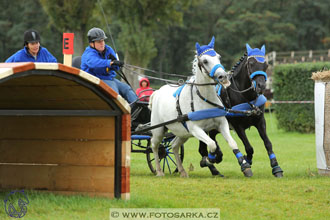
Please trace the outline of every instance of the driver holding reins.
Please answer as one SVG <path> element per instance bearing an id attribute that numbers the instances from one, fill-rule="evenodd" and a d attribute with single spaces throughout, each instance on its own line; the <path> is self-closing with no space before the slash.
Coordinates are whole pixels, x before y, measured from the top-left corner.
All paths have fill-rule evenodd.
<path id="1" fill-rule="evenodd" d="M 81 69 L 101 79 L 115 91 L 123 97 L 128 103 L 132 103 L 137 100 L 137 96 L 130 86 L 122 82 L 115 78 L 117 72 L 114 72 L 124 65 L 125 62 L 119 61 L 114 50 L 109 46 L 105 42 L 106 36 L 103 30 L 99 28 L 94 27 L 88 31 L 87 35 L 89 42 L 89 46 L 87 47 L 82 55 L 81 62 Z"/>

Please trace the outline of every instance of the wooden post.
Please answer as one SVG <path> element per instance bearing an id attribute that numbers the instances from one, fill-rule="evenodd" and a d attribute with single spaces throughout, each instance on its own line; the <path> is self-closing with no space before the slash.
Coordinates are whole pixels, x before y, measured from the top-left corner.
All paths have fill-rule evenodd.
<path id="1" fill-rule="evenodd" d="M 63 51 L 64 57 L 63 61 L 64 65 L 72 66 L 72 56 L 74 52 L 74 33 L 63 33 Z"/>
<path id="2" fill-rule="evenodd" d="M 272 56 L 273 60 L 273 66 L 275 66 L 276 60 L 276 51 L 273 51 L 273 58 Z"/>

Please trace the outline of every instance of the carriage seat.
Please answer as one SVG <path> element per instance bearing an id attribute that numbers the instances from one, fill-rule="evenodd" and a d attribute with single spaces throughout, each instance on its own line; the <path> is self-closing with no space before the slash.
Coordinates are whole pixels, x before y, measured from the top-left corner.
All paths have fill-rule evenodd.
<path id="1" fill-rule="evenodd" d="M 81 67 L 81 56 L 76 56 L 78 57 L 74 57 L 72 61 L 72 67 L 74 67 L 80 69 Z"/>

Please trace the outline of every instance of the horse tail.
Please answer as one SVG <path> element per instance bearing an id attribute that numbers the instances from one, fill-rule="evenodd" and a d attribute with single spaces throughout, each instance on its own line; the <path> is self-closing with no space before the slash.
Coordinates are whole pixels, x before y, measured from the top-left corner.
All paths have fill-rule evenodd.
<path id="1" fill-rule="evenodd" d="M 149 99 L 149 103 L 148 107 L 151 111 L 152 109 L 152 104 L 154 96 L 154 95 L 156 92 L 156 91 L 152 93 Z"/>

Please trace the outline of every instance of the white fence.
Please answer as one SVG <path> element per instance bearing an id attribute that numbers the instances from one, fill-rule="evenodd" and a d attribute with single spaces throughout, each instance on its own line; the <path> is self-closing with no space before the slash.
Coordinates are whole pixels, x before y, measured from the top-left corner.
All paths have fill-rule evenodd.
<path id="1" fill-rule="evenodd" d="M 273 51 L 267 54 L 266 55 L 266 60 L 269 64 L 273 66 L 279 64 L 289 63 L 308 62 L 315 62 L 330 61 L 330 49 L 326 50 L 318 50 L 312 51 L 314 50 L 304 51 L 299 51 L 283 52 L 279 52 Z"/>

